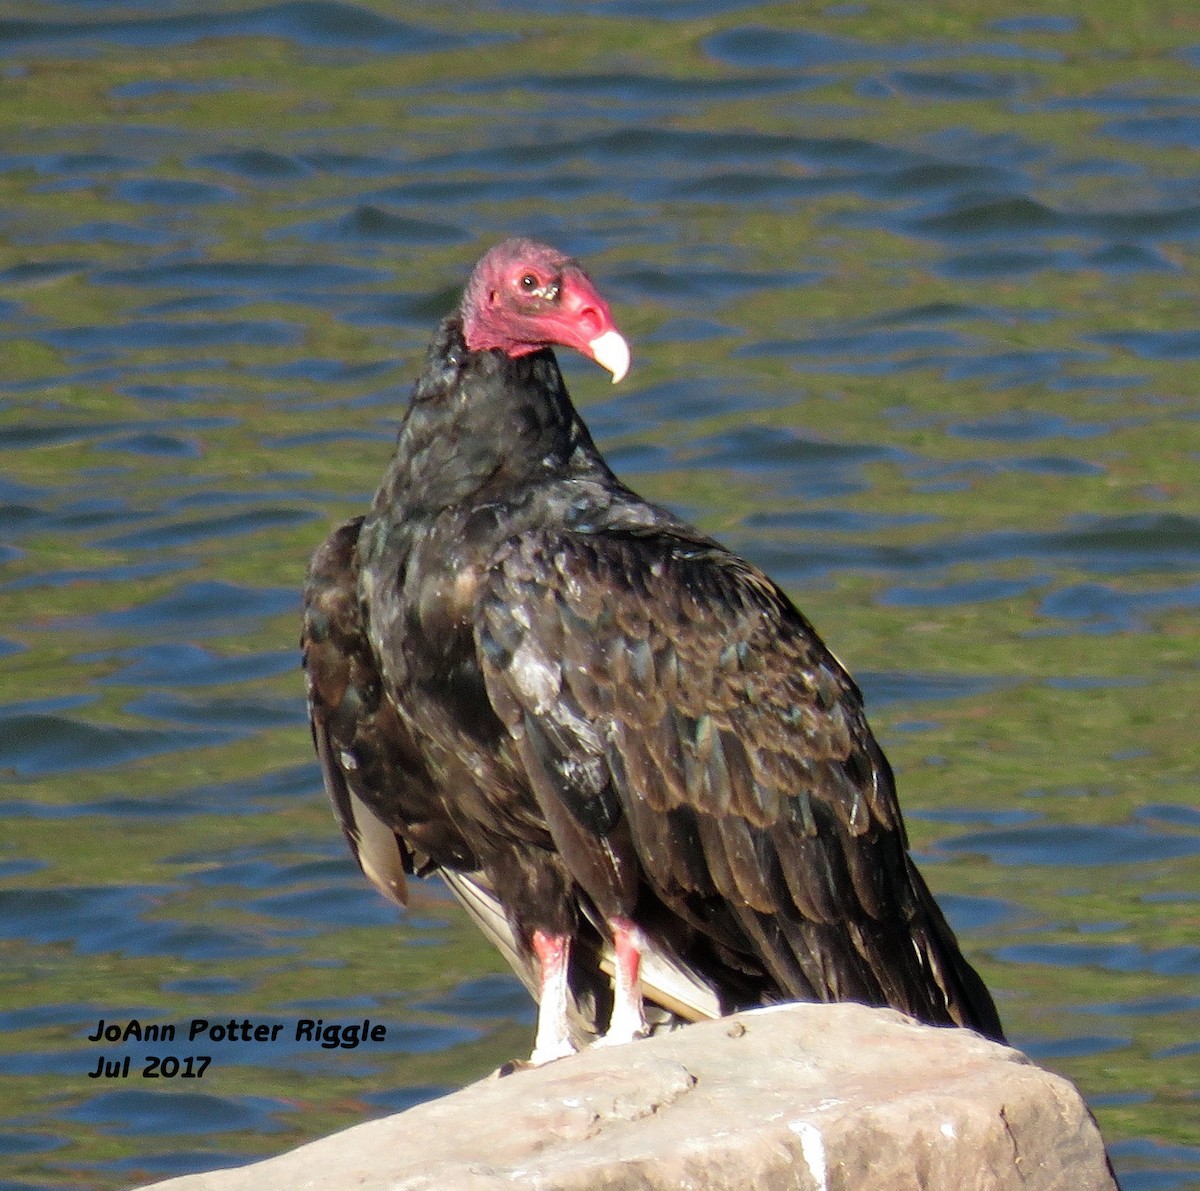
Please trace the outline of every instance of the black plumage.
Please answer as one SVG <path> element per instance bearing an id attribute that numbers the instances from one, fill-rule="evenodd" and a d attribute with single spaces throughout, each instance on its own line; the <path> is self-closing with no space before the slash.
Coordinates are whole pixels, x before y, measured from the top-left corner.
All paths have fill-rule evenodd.
<path id="1" fill-rule="evenodd" d="M 622 375 L 629 359 L 606 306 L 577 265 L 545 246 L 510 240 L 480 260 L 458 310 L 438 328 L 401 428 L 396 452 L 368 514 L 337 529 L 314 557 L 305 594 L 304 648 L 313 732 L 329 795 L 364 871 L 384 892 L 403 902 L 405 874 L 441 870 L 541 1000 L 536 1061 L 568 1051 L 566 1013 L 576 1045 L 611 1019 L 610 1041 L 636 1036 L 657 1023 L 780 999 L 851 1000 L 896 1007 L 927 1023 L 964 1025 L 1002 1039 L 997 1012 L 910 858 L 890 769 L 866 722 L 859 689 L 784 593 L 758 569 L 622 485 L 603 461 L 568 397 L 551 345 L 572 345 Z M 639 975 L 664 1011 L 640 1017 Z"/>

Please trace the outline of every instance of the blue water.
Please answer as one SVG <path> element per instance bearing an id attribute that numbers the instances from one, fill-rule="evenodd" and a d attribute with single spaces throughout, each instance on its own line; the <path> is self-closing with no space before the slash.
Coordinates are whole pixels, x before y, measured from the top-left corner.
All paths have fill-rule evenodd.
<path id="1" fill-rule="evenodd" d="M 328 528 L 369 501 L 424 345 L 479 253 L 504 234 L 532 234 L 582 256 L 634 348 L 634 371 L 617 389 L 584 361 L 563 359 L 577 401 L 618 472 L 749 556 L 785 584 L 863 685 L 872 719 L 895 765 L 917 858 L 991 988 L 1015 1044 L 1078 1084 L 1096 1113 L 1126 1191 L 1200 1186 L 1200 799 L 1200 637 L 1196 284 L 1200 235 L 1200 30 L 1131 13 L 952 2 L 933 11 L 634 0 L 406 6 L 373 3 L 15 2 L 0 13 L 0 777 L 0 1188 L 118 1187 L 263 1156 L 457 1087 L 530 1048 L 530 1002 L 436 884 L 419 885 L 404 916 L 377 898 L 345 854 L 312 761 L 295 646 L 303 566 Z M 279 1022 L 276 1042 L 215 1042 L 203 1077 L 142 1076 L 149 1059 L 205 1053 L 178 1041 L 89 1042 L 99 1023 Z M 383 1023 L 387 1039 L 346 1049 L 295 1040 L 297 1022 Z M 130 1077 L 89 1080 L 99 1060 L 128 1058 Z"/>

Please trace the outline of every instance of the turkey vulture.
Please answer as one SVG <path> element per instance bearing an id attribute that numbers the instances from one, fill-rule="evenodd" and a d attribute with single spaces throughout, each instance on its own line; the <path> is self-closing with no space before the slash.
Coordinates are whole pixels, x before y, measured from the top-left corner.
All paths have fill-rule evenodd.
<path id="1" fill-rule="evenodd" d="M 910 858 L 890 768 L 867 724 L 858 687 L 784 593 L 760 570 L 622 484 L 603 460 L 567 393 L 552 347 L 572 347 L 622 379 L 630 356 L 604 301 L 577 262 L 548 246 L 517 238 L 494 246 L 474 267 L 458 309 L 438 327 L 400 429 L 395 453 L 368 513 L 339 527 L 315 553 L 305 589 L 303 643 L 311 723 L 326 788 L 359 865 L 378 889 L 403 904 L 407 875 L 439 871 L 533 991 L 540 1005 L 532 1061 L 555 1059 L 596 1034 L 613 1043 L 640 1036 L 659 1025 L 787 998 L 891 1005 L 927 1023 L 965 1026 L 1002 1040 L 997 1011 Z"/>

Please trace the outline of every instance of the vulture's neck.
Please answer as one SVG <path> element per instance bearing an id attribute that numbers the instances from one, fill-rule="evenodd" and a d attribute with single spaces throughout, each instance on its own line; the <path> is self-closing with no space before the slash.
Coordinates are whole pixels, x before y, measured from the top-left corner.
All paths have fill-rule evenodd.
<path id="1" fill-rule="evenodd" d="M 376 499 L 377 511 L 382 505 L 411 514 L 432 513 L 469 501 L 507 498 L 505 494 L 572 473 L 598 471 L 609 474 L 571 402 L 553 352 L 547 348 L 515 359 L 495 350 L 472 352 L 463 341 L 461 317 L 448 317 L 432 343 L 399 434 L 396 452 Z"/>

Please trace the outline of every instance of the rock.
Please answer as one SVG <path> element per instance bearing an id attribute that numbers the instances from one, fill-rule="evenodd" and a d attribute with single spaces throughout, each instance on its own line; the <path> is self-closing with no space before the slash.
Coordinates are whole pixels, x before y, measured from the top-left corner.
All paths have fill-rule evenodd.
<path id="1" fill-rule="evenodd" d="M 628 1045 L 590 1050 L 542 1068 L 489 1079 L 389 1118 L 368 1122 L 251 1166 L 157 1182 L 153 1191 L 305 1191 L 479 1191 L 518 1184 L 544 1191 L 650 1191 L 669 1188 L 693 1191 L 850 1191 L 921 1188 L 925 1191 L 1117 1191 L 1099 1131 L 1072 1084 L 1031 1064 L 1023 1055 L 964 1030 L 923 1027 L 895 1012 L 858 1006 L 797 1004 L 753 1011 Z"/>

